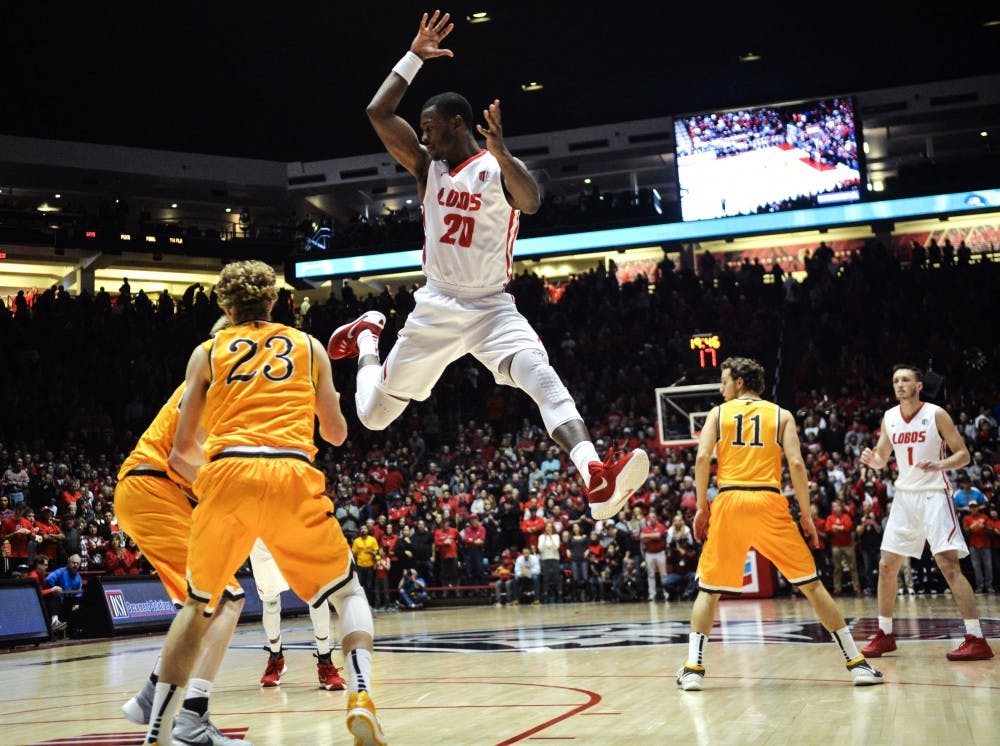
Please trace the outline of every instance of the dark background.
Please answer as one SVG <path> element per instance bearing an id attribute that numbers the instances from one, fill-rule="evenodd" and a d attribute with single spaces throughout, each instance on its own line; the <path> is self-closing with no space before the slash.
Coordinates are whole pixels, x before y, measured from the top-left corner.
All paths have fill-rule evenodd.
<path id="1" fill-rule="evenodd" d="M 434 7 L 410 2 L 247 5 L 215 2 L 199 4 L 7 4 L 0 30 L 3 102 L 0 132 L 6 134 L 287 161 L 314 160 L 382 151 L 364 115 L 364 106 L 414 36 L 421 12 Z M 432 61 L 419 75 L 400 112 L 414 123 L 423 99 L 447 88 L 464 93 L 478 111 L 496 96 L 502 100 L 508 135 L 537 133 L 688 112 L 703 108 L 762 104 L 1000 72 L 1000 28 L 981 25 L 1000 11 L 990 3 L 941 4 L 930 11 L 900 4 L 567 3 L 545 2 L 458 2 L 449 7 L 458 26 L 446 42 L 456 58 Z M 464 18 L 476 10 L 488 10 L 494 21 L 470 26 Z M 542 92 L 524 94 L 519 86 L 534 80 L 546 85 Z M 737 58 L 750 50 L 764 56 L 758 63 L 741 63 Z"/>

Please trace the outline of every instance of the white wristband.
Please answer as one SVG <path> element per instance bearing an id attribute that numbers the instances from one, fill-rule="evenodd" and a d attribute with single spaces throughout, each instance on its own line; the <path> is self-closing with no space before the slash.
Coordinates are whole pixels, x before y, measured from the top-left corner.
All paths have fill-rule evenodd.
<path id="1" fill-rule="evenodd" d="M 423 60 L 415 52 L 409 51 L 393 66 L 393 71 L 402 77 L 408 85 L 411 84 L 413 79 L 423 64 Z"/>

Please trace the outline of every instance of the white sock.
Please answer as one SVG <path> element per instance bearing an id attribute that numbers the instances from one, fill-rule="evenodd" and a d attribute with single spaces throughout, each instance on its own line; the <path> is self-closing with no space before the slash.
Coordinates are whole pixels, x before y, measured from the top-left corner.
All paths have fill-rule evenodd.
<path id="1" fill-rule="evenodd" d="M 173 723 L 182 703 L 182 699 L 178 686 L 168 683 L 158 682 L 155 689 L 149 725 L 144 744 L 172 744 L 171 735 Z"/>
<path id="2" fill-rule="evenodd" d="M 278 653 L 281 649 L 281 610 L 280 603 L 270 603 L 265 601 L 263 604 L 262 621 L 262 625 L 267 638 L 269 650 L 273 653 Z"/>
<path id="3" fill-rule="evenodd" d="M 209 698 L 212 686 L 212 682 L 204 679 L 194 678 L 190 678 L 186 696 L 185 699 L 202 698 Z"/>
<path id="4" fill-rule="evenodd" d="M 689 635 L 689 649 L 686 664 L 691 667 L 704 667 L 704 649 L 708 641 L 708 636 L 697 632 L 692 631 Z"/>
<path id="5" fill-rule="evenodd" d="M 362 648 L 355 648 L 345 658 L 346 667 L 349 673 L 348 692 L 370 691 L 372 660 L 371 652 Z"/>
<path id="6" fill-rule="evenodd" d="M 372 397 L 375 387 L 381 375 L 381 366 L 375 365 L 364 365 L 359 367 L 357 374 L 357 396 L 364 396 L 367 401 Z"/>
<path id="7" fill-rule="evenodd" d="M 369 355 L 373 355 L 378 357 L 379 353 L 378 344 L 378 339 L 370 329 L 364 329 L 358 334 L 357 341 L 359 353 L 359 358 Z"/>
<path id="8" fill-rule="evenodd" d="M 851 634 L 849 627 L 845 626 L 831 633 L 835 641 L 840 648 L 847 662 L 849 663 L 861 657 L 855 642 Z"/>
<path id="9" fill-rule="evenodd" d="M 309 607 L 309 613 L 312 623 L 316 645 L 317 653 L 322 656 L 330 653 L 330 610 L 328 605 L 325 600 L 319 608 Z"/>
<path id="10" fill-rule="evenodd" d="M 157 656 L 157 657 L 152 670 L 151 675 L 158 679 L 160 672 L 161 656 Z"/>
<path id="11" fill-rule="evenodd" d="M 967 634 L 971 635 L 977 638 L 983 637 L 980 620 L 978 619 L 964 619 Z"/>
<path id="12" fill-rule="evenodd" d="M 878 625 L 881 630 L 884 634 L 888 635 L 892 634 L 893 628 L 892 617 L 888 617 L 878 616 Z"/>
<path id="13" fill-rule="evenodd" d="M 600 462 L 600 458 L 592 441 L 588 440 L 579 442 L 570 452 L 570 457 L 578 472 L 581 476 L 586 487 L 589 487 L 590 477 L 590 473 L 589 464 L 595 461 Z"/>

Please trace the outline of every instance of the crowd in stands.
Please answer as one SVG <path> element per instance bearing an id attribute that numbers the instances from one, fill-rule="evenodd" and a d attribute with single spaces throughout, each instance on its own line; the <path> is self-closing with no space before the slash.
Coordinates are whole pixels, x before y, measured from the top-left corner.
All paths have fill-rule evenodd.
<path id="1" fill-rule="evenodd" d="M 639 225 L 664 219 L 660 200 L 652 189 L 644 188 L 637 191 L 619 191 L 604 193 L 598 184 L 594 183 L 586 186 L 580 193 L 573 195 L 554 194 L 543 199 L 541 207 L 521 229 L 518 235 L 529 237 L 570 230 L 621 227 L 628 225 Z M 313 237 L 324 228 L 329 232 L 321 241 L 303 241 L 303 252 L 326 251 L 342 252 L 374 247 L 398 246 L 408 248 L 423 245 L 423 222 L 419 205 L 409 205 L 399 209 L 373 214 L 356 214 L 348 221 L 340 222 L 322 221 L 311 227 Z"/>
<path id="2" fill-rule="evenodd" d="M 843 164 L 854 170 L 859 168 L 853 106 L 850 98 L 834 98 L 827 101 L 821 101 L 802 110 L 789 108 L 777 109 L 764 108 L 696 115 L 685 119 L 683 123 L 690 138 L 689 145 L 679 144 L 678 157 L 700 152 L 714 152 L 718 158 L 764 148 L 795 146 L 810 154 L 815 162 L 827 165 Z"/>
<path id="3" fill-rule="evenodd" d="M 699 548 L 689 531 L 694 508 L 693 450 L 660 447 L 653 388 L 670 384 L 688 372 L 688 336 L 692 330 L 714 330 L 725 342 L 721 357 L 736 353 L 761 359 L 769 373 L 767 395 L 797 413 L 810 480 L 811 502 L 825 545 L 815 553 L 824 579 L 835 592 L 862 593 L 875 589 L 878 534 L 893 497 L 892 466 L 878 473 L 862 468 L 857 455 L 878 433 L 882 412 L 894 404 L 890 383 L 892 363 L 908 360 L 929 370 L 928 397 L 949 409 L 973 453 L 972 464 L 954 476 L 965 494 L 956 493 L 956 505 L 972 545 L 987 548 L 964 566 L 979 591 L 1000 582 L 997 533 L 998 408 L 996 336 L 983 337 L 982 329 L 1000 316 L 996 264 L 913 266 L 902 264 L 875 240 L 841 261 L 821 250 L 810 257 L 805 278 L 765 283 L 758 273 L 738 274 L 723 266 L 695 272 L 666 261 L 650 273 L 621 282 L 612 263 L 571 278 L 555 302 L 540 278 L 526 271 L 509 288 L 546 345 L 602 452 L 641 446 L 651 453 L 651 475 L 624 512 L 611 521 L 592 521 L 574 467 L 543 431 L 532 403 L 519 391 L 497 386 L 471 357 L 451 365 L 427 401 L 414 404 L 385 432 L 368 432 L 353 417 L 354 364 L 332 366 L 351 432 L 342 448 L 321 447 L 317 459 L 349 542 L 366 533 L 378 543 L 366 584 L 377 607 L 408 597 L 407 609 L 437 595 L 456 596 L 465 585 L 496 603 L 690 598 Z M 187 356 L 218 316 L 205 289 L 192 288 L 191 302 L 137 304 L 122 288 L 111 304 L 47 289 L 27 309 L 0 309 L 6 364 L 0 368 L 0 467 L 3 471 L 2 527 L 5 566 L 15 571 L 41 552 L 60 565 L 79 553 L 82 571 L 126 573 L 148 570 L 144 559 L 118 529 L 113 510 L 115 476 L 121 462 L 183 375 Z M 409 289 L 386 290 L 360 299 L 348 291 L 313 303 L 303 316 L 286 293 L 274 310 L 276 320 L 300 324 L 323 341 L 335 327 L 374 307 L 388 316 L 382 344 L 391 345 L 413 303 Z M 913 592 L 939 592 L 945 587 L 928 553 L 910 568 Z M 646 553 L 662 551 L 643 525 L 661 523 L 665 570 L 648 583 Z M 988 584 L 984 559 L 995 567 Z"/>

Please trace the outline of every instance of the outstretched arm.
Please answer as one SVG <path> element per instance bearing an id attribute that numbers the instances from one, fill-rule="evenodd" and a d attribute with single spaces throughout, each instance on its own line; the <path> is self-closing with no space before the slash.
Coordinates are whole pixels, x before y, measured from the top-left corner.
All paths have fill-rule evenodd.
<path id="1" fill-rule="evenodd" d="M 446 13 L 442 16 L 438 10 L 430 18 L 424 13 L 416 35 L 408 51 L 385 80 L 367 107 L 366 112 L 371 123 L 390 155 L 417 179 L 421 198 L 426 178 L 428 156 L 413 128 L 403 119 L 396 114 L 396 110 L 413 77 L 425 60 L 441 56 L 454 57 L 450 50 L 440 48 L 439 44 L 454 29 L 454 24 L 449 22 L 450 15 Z"/>
<path id="2" fill-rule="evenodd" d="M 503 140 L 502 119 L 499 99 L 495 99 L 483 113 L 487 126 L 477 125 L 477 132 L 486 139 L 487 150 L 496 157 L 500 165 L 505 189 L 511 206 L 527 214 L 533 214 L 538 211 L 541 201 L 539 185 L 521 160 L 514 157 L 507 148 Z"/>

